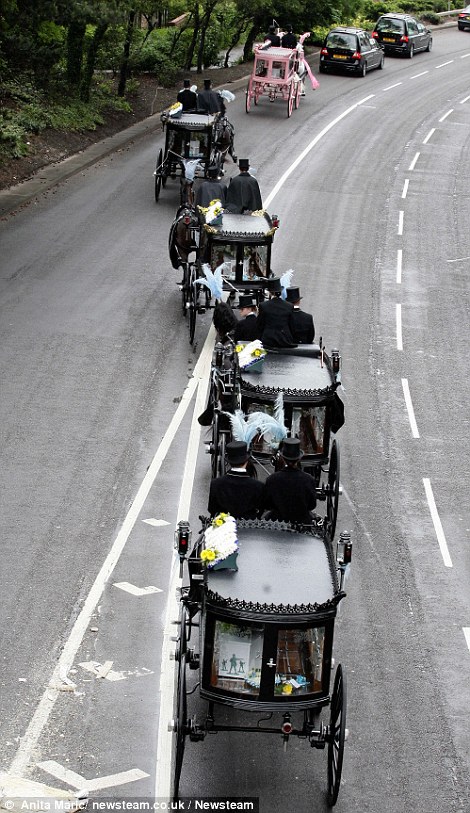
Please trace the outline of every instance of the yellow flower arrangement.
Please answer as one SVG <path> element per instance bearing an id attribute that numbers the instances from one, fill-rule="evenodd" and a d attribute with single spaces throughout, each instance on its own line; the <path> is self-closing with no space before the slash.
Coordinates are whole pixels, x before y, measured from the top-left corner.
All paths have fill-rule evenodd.
<path id="1" fill-rule="evenodd" d="M 292 693 L 293 689 L 293 688 L 292 684 L 288 683 L 286 683 L 282 685 L 282 693 L 285 694 L 289 695 Z"/>
<path id="2" fill-rule="evenodd" d="M 216 557 L 216 554 L 214 550 L 210 549 L 206 549 L 201 551 L 201 553 L 200 557 L 202 562 L 204 563 L 208 563 L 214 561 Z"/>
<path id="3" fill-rule="evenodd" d="M 236 521 L 229 513 L 219 513 L 212 521 L 210 526 L 205 530 L 204 537 L 204 546 L 200 554 L 201 563 L 210 568 L 220 563 L 238 551 L 238 545 Z"/>
<path id="4" fill-rule="evenodd" d="M 220 513 L 213 519 L 212 523 L 213 527 L 219 527 L 223 525 L 226 521 L 230 514 L 226 513 Z"/>

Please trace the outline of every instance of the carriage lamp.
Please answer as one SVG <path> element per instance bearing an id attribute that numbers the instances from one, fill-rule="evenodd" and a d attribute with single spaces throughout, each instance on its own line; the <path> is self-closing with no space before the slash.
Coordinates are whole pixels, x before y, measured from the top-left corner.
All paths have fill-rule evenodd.
<path id="1" fill-rule="evenodd" d="M 278 228 L 280 223 L 279 217 L 277 214 L 273 214 L 271 217 L 271 221 L 274 228 Z"/>
<path id="2" fill-rule="evenodd" d="M 338 563 L 340 567 L 344 567 L 351 562 L 352 554 L 352 545 L 350 533 L 346 531 L 340 532 L 340 535 L 337 544 L 336 558 Z"/>
<path id="3" fill-rule="evenodd" d="M 224 354 L 224 346 L 221 342 L 217 342 L 214 349 L 215 357 L 215 366 L 219 368 L 222 367 Z"/>
<path id="4" fill-rule="evenodd" d="M 192 534 L 189 523 L 188 521 L 180 521 L 175 531 L 175 548 L 182 560 L 188 553 L 190 543 Z"/>
<path id="5" fill-rule="evenodd" d="M 290 715 L 287 711 L 283 716 L 283 722 L 281 726 L 281 730 L 284 737 L 288 737 L 292 733 L 293 727 L 291 720 Z"/>
<path id="6" fill-rule="evenodd" d="M 335 347 L 331 352 L 332 368 L 334 373 L 338 373 L 340 371 L 341 363 L 341 357 L 338 350 Z"/>

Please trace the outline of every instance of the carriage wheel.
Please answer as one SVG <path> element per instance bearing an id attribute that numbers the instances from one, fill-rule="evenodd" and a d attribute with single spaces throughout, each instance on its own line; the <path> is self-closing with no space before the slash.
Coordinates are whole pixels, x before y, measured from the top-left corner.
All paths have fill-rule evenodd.
<path id="1" fill-rule="evenodd" d="M 250 113 L 251 103 L 251 95 L 250 86 L 250 82 L 247 87 L 246 94 L 246 113 Z"/>
<path id="2" fill-rule="evenodd" d="M 226 473 L 226 453 L 225 449 L 226 445 L 226 433 L 220 429 L 220 415 L 215 410 L 212 427 L 211 462 L 211 467 L 212 479 L 223 475 Z"/>
<path id="3" fill-rule="evenodd" d="M 294 88 L 294 83 L 291 83 L 289 90 L 288 100 L 287 107 L 287 115 L 289 118 L 292 114 L 294 103 L 294 97 L 295 93 Z"/>
<path id="4" fill-rule="evenodd" d="M 332 444 L 328 474 L 328 491 L 326 501 L 327 502 L 326 509 L 327 529 L 331 540 L 333 540 L 335 532 L 337 518 L 340 480 L 340 458 L 339 445 L 335 439 Z"/>
<path id="5" fill-rule="evenodd" d="M 296 88 L 294 101 L 295 109 L 298 109 L 300 105 L 301 87 L 301 83 L 299 80 L 296 84 Z"/>
<path id="6" fill-rule="evenodd" d="M 176 705 L 174 722 L 176 735 L 175 762 L 173 788 L 173 798 L 178 800 L 179 792 L 179 788 L 186 738 L 188 727 L 187 710 L 186 677 L 187 635 L 186 624 L 187 620 L 185 607 L 182 603 L 179 618 L 179 635 L 178 644 L 176 652 L 176 659 L 178 663 L 178 669 L 176 695 Z"/>
<path id="7" fill-rule="evenodd" d="M 163 152 L 161 148 L 158 155 L 155 173 L 155 201 L 158 202 L 162 183 L 163 166 Z"/>
<path id="8" fill-rule="evenodd" d="M 183 282 L 181 287 L 182 303 L 182 308 L 183 316 L 186 317 L 187 316 L 188 304 L 189 277 L 189 272 L 188 263 L 184 263 L 182 266 L 183 270 Z"/>
<path id="9" fill-rule="evenodd" d="M 189 311 L 189 338 L 190 344 L 193 344 L 195 333 L 197 306 L 197 289 L 195 267 L 193 264 L 188 277 L 188 306 L 187 310 Z"/>
<path id="10" fill-rule="evenodd" d="M 327 802 L 330 807 L 334 806 L 337 800 L 340 788 L 343 760 L 346 725 L 346 711 L 347 699 L 346 680 L 340 663 L 336 671 L 331 706 L 329 731 L 327 736 L 328 742 L 328 793 Z"/>

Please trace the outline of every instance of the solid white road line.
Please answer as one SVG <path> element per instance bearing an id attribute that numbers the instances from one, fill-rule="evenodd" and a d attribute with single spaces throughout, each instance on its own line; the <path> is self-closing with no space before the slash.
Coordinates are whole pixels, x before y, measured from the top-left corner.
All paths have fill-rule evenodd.
<path id="1" fill-rule="evenodd" d="M 437 510 L 431 485 L 429 478 L 423 478 L 423 482 L 428 503 L 435 531 L 445 566 L 448 567 L 453 567 L 452 563 L 440 518 Z"/>
<path id="2" fill-rule="evenodd" d="M 405 199 L 407 195 L 409 184 L 409 179 L 405 179 L 402 194 L 402 199 Z"/>
<path id="3" fill-rule="evenodd" d="M 415 439 L 420 437 L 417 426 L 415 418 L 414 411 L 409 388 L 408 380 L 402 377 L 402 386 L 410 424 L 412 435 Z"/>
<path id="4" fill-rule="evenodd" d="M 413 171 L 414 169 L 420 154 L 420 152 L 417 152 L 414 157 L 409 167 L 409 171 Z"/>
<path id="5" fill-rule="evenodd" d="M 398 249 L 397 251 L 396 274 L 396 280 L 397 284 L 401 284 L 402 278 L 402 249 Z"/>
<path id="6" fill-rule="evenodd" d="M 160 687 L 159 720 L 157 739 L 157 758 L 155 770 L 155 796 L 166 799 L 171 797 L 172 761 L 174 734 L 168 730 L 168 725 L 173 716 L 175 688 L 175 661 L 170 660 L 175 648 L 175 642 L 171 639 L 179 632 L 174 622 L 179 618 L 180 604 L 177 590 L 181 585 L 179 557 L 174 551 L 168 591 L 168 598 L 163 635 Z M 210 328 L 201 356 L 205 355 L 204 374 L 197 392 L 188 444 L 177 515 L 177 521 L 188 519 L 200 440 L 201 428 L 196 418 L 204 409 L 215 335 L 214 327 Z"/>
<path id="7" fill-rule="evenodd" d="M 318 142 L 338 123 L 357 108 L 375 96 L 375 94 L 370 94 L 350 107 L 332 121 L 324 128 L 317 135 L 307 146 L 284 173 L 276 184 L 273 189 L 264 202 L 264 208 L 267 209 L 288 178 Z"/>
<path id="8" fill-rule="evenodd" d="M 59 691 L 53 687 L 59 684 L 71 667 L 89 623 L 109 579 L 119 559 L 155 479 L 190 404 L 194 394 L 199 385 L 201 371 L 206 374 L 208 352 L 211 359 L 212 349 L 206 351 L 207 341 L 195 366 L 193 374 L 187 385 L 180 402 L 150 465 L 120 530 L 100 570 L 71 631 L 70 635 L 63 648 L 50 680 L 50 686 L 45 690 L 21 742 L 10 768 L 10 773 L 21 775 L 27 767 L 38 740 L 59 695 Z M 213 344 L 213 333 L 211 339 Z"/>
<path id="9" fill-rule="evenodd" d="M 401 304 L 396 304 L 396 338 L 397 350 L 403 351 L 402 328 L 402 312 L 401 308 L 402 308 Z"/>

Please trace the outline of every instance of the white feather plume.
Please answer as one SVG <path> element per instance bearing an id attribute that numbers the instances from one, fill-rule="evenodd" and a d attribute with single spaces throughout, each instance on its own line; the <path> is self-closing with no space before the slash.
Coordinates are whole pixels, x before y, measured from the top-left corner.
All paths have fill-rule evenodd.
<path id="1" fill-rule="evenodd" d="M 291 286 L 292 280 L 294 273 L 295 273 L 293 269 L 288 269 L 280 278 L 280 283 L 282 287 L 282 291 L 281 296 L 282 299 L 286 299 L 287 296 L 286 289 Z"/>
<path id="2" fill-rule="evenodd" d="M 223 90 L 218 91 L 220 96 L 226 101 L 229 103 L 235 100 L 235 95 L 230 91 L 225 89 L 221 89 Z"/>
<path id="3" fill-rule="evenodd" d="M 235 410 L 235 413 L 223 413 L 228 416 L 231 424 L 232 436 L 234 440 L 245 442 L 249 446 L 256 435 L 260 433 L 260 417 L 264 414 L 260 412 L 252 413 L 247 417 L 242 410 Z"/>
<path id="4" fill-rule="evenodd" d="M 210 289 L 212 296 L 216 299 L 222 299 L 223 291 L 223 280 L 222 273 L 224 268 L 224 264 L 219 265 L 213 273 L 208 263 L 204 263 L 202 267 L 205 277 L 196 279 L 196 283 L 205 285 Z"/>
<path id="5" fill-rule="evenodd" d="M 252 424 L 256 429 L 262 436 L 271 435 L 269 441 L 274 448 L 277 448 L 279 444 L 287 435 L 287 430 L 284 424 L 284 414 L 281 400 L 281 405 L 277 411 L 277 415 L 272 416 L 263 412 L 256 412 L 249 415 L 248 422 Z"/>

